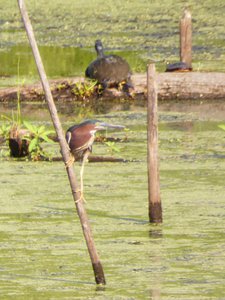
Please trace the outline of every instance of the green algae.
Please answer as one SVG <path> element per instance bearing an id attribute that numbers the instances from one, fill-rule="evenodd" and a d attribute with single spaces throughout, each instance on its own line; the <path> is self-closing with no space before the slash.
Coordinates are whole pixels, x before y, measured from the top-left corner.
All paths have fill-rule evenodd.
<path id="1" fill-rule="evenodd" d="M 224 202 L 224 131 L 218 128 L 219 120 L 202 120 L 194 113 L 160 112 L 159 135 L 161 193 L 163 207 L 164 224 L 158 226 L 148 225 L 146 154 L 146 113 L 144 109 L 118 112 L 113 111 L 95 116 L 101 119 L 126 125 L 130 129 L 126 133 L 129 142 L 120 143 L 120 156 L 132 160 L 128 163 L 87 163 L 85 169 L 85 191 L 86 205 L 97 247 L 105 271 L 107 286 L 99 291 L 94 284 L 93 273 L 78 219 L 73 203 L 65 169 L 62 162 L 23 162 L 1 159 L 0 181 L 1 195 L 0 231 L 1 291 L 4 299 L 72 299 L 155 299 L 155 295 L 161 295 L 161 299 L 213 299 L 224 298 Z M 94 155 L 107 155 L 107 147 L 96 142 L 93 149 Z M 67 126 L 74 121 L 73 116 L 67 116 Z M 122 137 L 124 132 L 113 132 L 113 136 Z M 78 174 L 80 166 L 76 163 L 75 170 Z"/>
<path id="2" fill-rule="evenodd" d="M 126 133 L 129 142 L 117 144 L 120 150 L 119 156 L 132 161 L 128 163 L 115 163 L 87 164 L 85 168 L 85 191 L 86 205 L 97 247 L 105 272 L 107 283 L 106 288 L 96 290 L 93 273 L 72 198 L 64 166 L 61 162 L 32 162 L 7 160 L 1 155 L 0 184 L 1 193 L 0 234 L 0 286 L 2 299 L 204 299 L 224 299 L 224 291 L 224 165 L 224 132 L 217 127 L 224 119 L 223 103 L 206 103 L 202 100 L 194 103 L 170 103 L 161 106 L 159 130 L 160 174 L 164 224 L 156 227 L 148 224 L 146 156 L 146 114 L 143 103 L 137 108 L 133 103 L 116 103 L 114 107 L 103 102 L 96 107 L 81 108 L 77 105 L 62 104 L 57 107 L 65 129 L 76 120 L 91 116 L 118 123 L 126 125 L 130 130 Z M 85 67 L 95 56 L 93 44 L 96 37 L 101 37 L 109 52 L 119 52 L 128 59 L 134 70 L 144 71 L 146 62 L 151 58 L 178 60 L 178 20 L 184 1 L 138 1 L 109 2 L 95 1 L 77 1 L 72 3 L 67 0 L 63 2 L 31 1 L 27 4 L 48 75 L 52 77 L 82 75 Z M 222 1 L 208 1 L 203 4 L 188 0 L 192 8 L 194 21 L 194 69 L 225 71 L 222 62 L 224 57 L 223 16 L 224 5 Z M 0 11 L 1 37 L 0 60 L 2 64 L 1 75 L 12 76 L 1 80 L 1 85 L 14 84 L 17 80 L 17 64 L 20 59 L 21 75 L 23 83 L 35 80 L 37 75 L 29 48 L 26 44 L 26 37 L 20 19 L 15 1 L 0 1 L 4 16 Z M 51 125 L 46 104 L 38 103 L 30 105 L 22 104 L 22 110 L 26 119 Z M 94 144 L 94 155 L 107 155 L 109 149 L 103 144 Z M 1 112 L 11 113 L 14 104 L 1 104 Z M 124 137 L 124 132 L 115 132 L 113 136 Z M 52 150 L 59 154 L 58 145 Z M 79 164 L 74 168 L 79 174 Z M 127 111 L 118 112 L 119 108 Z"/>

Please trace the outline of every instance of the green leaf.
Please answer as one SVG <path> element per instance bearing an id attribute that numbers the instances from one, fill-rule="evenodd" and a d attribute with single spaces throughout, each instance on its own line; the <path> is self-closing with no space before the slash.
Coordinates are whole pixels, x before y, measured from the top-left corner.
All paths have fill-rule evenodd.
<path id="1" fill-rule="evenodd" d="M 32 140 L 31 141 L 29 145 L 29 149 L 28 147 L 29 152 L 30 152 L 34 151 L 37 147 L 38 143 L 38 139 L 36 138 L 35 138 Z"/>
<path id="2" fill-rule="evenodd" d="M 10 122 L 13 122 L 13 119 L 4 115 L 1 115 L 1 118 L 6 120 Z"/>
<path id="3" fill-rule="evenodd" d="M 50 134 L 54 134 L 56 132 L 53 130 L 47 130 L 43 133 L 47 136 Z"/>
<path id="4" fill-rule="evenodd" d="M 45 141 L 49 143 L 54 143 L 54 141 L 45 135 L 42 135 L 41 138 Z"/>
<path id="5" fill-rule="evenodd" d="M 224 130 L 225 130 L 225 124 L 222 124 L 218 125 L 218 127 Z"/>
<path id="6" fill-rule="evenodd" d="M 43 125 L 39 127 L 37 131 L 38 135 L 40 135 L 44 133 L 45 131 L 45 126 Z"/>
<path id="7" fill-rule="evenodd" d="M 23 121 L 24 126 L 30 131 L 33 133 L 35 133 L 35 127 L 30 123 L 26 121 Z"/>

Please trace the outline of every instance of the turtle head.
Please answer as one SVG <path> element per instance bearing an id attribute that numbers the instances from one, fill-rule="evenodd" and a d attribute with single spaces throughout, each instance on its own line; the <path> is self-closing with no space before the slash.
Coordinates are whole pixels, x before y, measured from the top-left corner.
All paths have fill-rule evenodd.
<path id="1" fill-rule="evenodd" d="M 104 55 L 103 50 L 103 46 L 101 40 L 96 40 L 95 45 L 95 47 L 98 57 L 103 57 Z"/>

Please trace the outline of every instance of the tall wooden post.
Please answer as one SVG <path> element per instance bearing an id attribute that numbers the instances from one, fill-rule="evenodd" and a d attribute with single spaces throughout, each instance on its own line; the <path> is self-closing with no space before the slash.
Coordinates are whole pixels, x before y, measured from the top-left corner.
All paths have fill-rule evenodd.
<path id="1" fill-rule="evenodd" d="M 191 14 L 189 10 L 185 9 L 182 16 L 180 20 L 180 61 L 186 63 L 188 68 L 192 69 L 192 21 Z"/>
<path id="2" fill-rule="evenodd" d="M 52 121 L 56 131 L 58 138 L 64 162 L 66 164 L 70 157 L 70 152 L 68 146 L 66 142 L 64 133 L 60 122 L 47 78 L 37 45 L 34 35 L 33 29 L 27 12 L 25 4 L 23 0 L 18 0 L 18 4 L 30 44 L 37 67 L 45 95 Z M 81 196 L 78 183 L 72 166 L 67 166 L 66 170 L 67 170 L 68 177 L 70 184 L 73 197 L 75 203 L 82 227 L 87 246 L 92 263 L 96 284 L 105 284 L 105 279 L 103 269 L 95 246 L 94 241 L 89 222 L 86 211 L 84 206 L 83 201 L 79 201 Z"/>
<path id="3" fill-rule="evenodd" d="M 160 194 L 159 170 L 158 165 L 158 107 L 156 75 L 155 66 L 154 64 L 149 64 L 147 72 L 147 90 L 148 94 L 147 99 L 147 135 L 148 171 L 149 210 L 149 219 L 150 223 L 162 223 L 162 210 Z"/>

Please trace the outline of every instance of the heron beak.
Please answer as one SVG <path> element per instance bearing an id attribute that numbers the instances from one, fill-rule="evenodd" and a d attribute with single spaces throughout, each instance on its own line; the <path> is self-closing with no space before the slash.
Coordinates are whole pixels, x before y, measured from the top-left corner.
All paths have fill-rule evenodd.
<path id="1" fill-rule="evenodd" d="M 107 128 L 122 129 L 126 128 L 124 127 L 126 126 L 119 125 L 115 125 L 102 122 L 98 123 L 97 123 L 95 127 L 96 130 L 103 130 Z"/>

